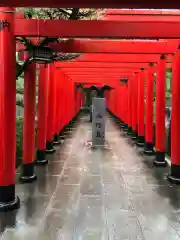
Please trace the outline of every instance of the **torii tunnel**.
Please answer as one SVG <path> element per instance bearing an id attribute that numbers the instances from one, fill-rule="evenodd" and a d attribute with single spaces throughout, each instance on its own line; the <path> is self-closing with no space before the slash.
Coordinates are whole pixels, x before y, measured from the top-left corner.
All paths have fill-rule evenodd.
<path id="1" fill-rule="evenodd" d="M 179 148 L 180 122 L 180 17 L 179 3 L 173 0 L 168 2 L 154 1 L 111 1 L 107 4 L 100 0 L 92 1 L 25 0 L 0 0 L 0 142 L 0 236 L 3 240 L 14 239 L 66 239 L 133 239 L 180 239 L 180 197 L 179 193 L 180 175 L 180 152 Z M 16 54 L 23 62 L 29 58 L 25 45 L 16 42 L 16 38 L 27 37 L 36 47 L 41 38 L 56 38 L 61 40 L 49 43 L 46 47 L 59 54 L 76 54 L 73 60 L 58 60 L 44 63 L 33 61 L 27 63 L 24 69 L 24 95 L 22 163 L 16 167 Z M 15 11 L 15 7 L 63 7 L 102 8 L 113 7 L 113 9 L 102 9 L 103 14 L 96 20 L 61 20 L 25 19 L 23 13 Z M 106 85 L 112 89 L 104 94 L 107 111 L 106 122 L 106 145 L 104 149 L 92 149 L 91 144 L 92 123 L 88 120 L 91 102 L 87 107 L 87 100 L 92 94 L 89 89 L 93 86 L 101 87 Z M 171 84 L 170 117 L 166 113 L 166 72 L 172 73 Z M 155 10 L 163 6 L 167 10 Z M 150 8 L 154 10 L 143 9 Z"/>

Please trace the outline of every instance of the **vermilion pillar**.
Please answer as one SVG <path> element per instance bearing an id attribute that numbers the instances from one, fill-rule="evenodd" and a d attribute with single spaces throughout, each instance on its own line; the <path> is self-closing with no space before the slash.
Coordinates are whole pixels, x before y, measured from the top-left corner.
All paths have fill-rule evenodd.
<path id="1" fill-rule="evenodd" d="M 122 112 L 121 109 L 122 111 L 121 106 L 121 100 L 122 102 L 121 95 L 121 84 L 118 88 L 118 122 L 120 123 L 122 120 Z M 106 92 L 106 96 L 108 93 L 109 92 Z"/>
<path id="2" fill-rule="evenodd" d="M 60 74 L 61 78 L 59 81 L 59 86 L 58 84 L 59 90 L 59 118 L 58 116 L 59 120 L 59 124 L 58 127 L 59 125 L 58 130 L 59 135 L 60 137 L 62 132 L 63 126 L 63 78 L 64 80 L 63 75 L 62 73 Z"/>
<path id="3" fill-rule="evenodd" d="M 36 176 L 34 171 L 35 149 L 35 124 L 36 102 L 36 65 L 34 64 L 30 64 L 24 74 L 24 111 L 23 132 L 23 161 L 22 170 L 21 174 L 20 179 L 22 182 L 30 182 L 36 180 Z"/>
<path id="4" fill-rule="evenodd" d="M 48 108 L 47 121 L 47 125 L 46 142 L 46 153 L 54 153 L 55 151 L 54 146 L 53 148 L 54 133 L 53 129 L 54 130 L 55 112 L 55 81 L 54 76 L 55 72 L 54 66 L 48 65 L 48 72 L 47 72 L 49 79 L 49 86 L 48 103 Z"/>
<path id="5" fill-rule="evenodd" d="M 72 121 L 75 115 L 75 85 L 73 81 L 72 83 L 72 80 L 68 78 L 69 86 L 68 90 L 69 94 L 69 99 L 68 97 L 69 103 L 69 111 L 70 109 L 69 113 L 68 126 L 69 132 L 70 132 L 73 125 L 73 122 Z"/>
<path id="6" fill-rule="evenodd" d="M 156 150 L 156 159 L 154 160 L 154 164 L 158 166 L 164 166 L 168 163 L 165 160 L 165 141 L 166 137 L 165 130 L 165 98 L 166 78 L 166 63 L 165 58 L 166 57 L 162 56 L 157 66 L 156 88 L 156 135 L 155 133 L 156 138 L 155 142 Z"/>
<path id="7" fill-rule="evenodd" d="M 121 109 L 123 124 L 124 122 L 123 126 L 121 126 L 126 133 L 128 130 L 128 123 L 125 115 L 126 113 L 125 114 L 125 109 L 127 105 L 127 98 L 126 94 L 127 94 L 125 87 L 125 86 L 124 82 L 121 86 Z"/>
<path id="8" fill-rule="evenodd" d="M 37 155 L 36 162 L 39 164 L 45 164 L 49 161 L 46 158 L 46 138 L 47 124 L 48 104 L 49 80 L 48 71 L 49 71 L 48 67 L 41 66 L 40 69 L 38 81 L 38 113 L 37 140 Z"/>
<path id="9" fill-rule="evenodd" d="M 122 121 L 122 106 L 121 102 L 122 102 L 121 94 L 122 90 L 122 86 L 120 86 L 122 85 L 118 86 L 118 123 L 121 123 Z"/>
<path id="10" fill-rule="evenodd" d="M 138 73 L 135 73 L 135 75 L 133 79 L 132 80 L 132 139 L 136 139 L 137 133 L 137 93 L 138 87 L 137 89 L 138 85 Z"/>
<path id="11" fill-rule="evenodd" d="M 16 141 L 16 75 L 15 48 L 14 25 L 14 9 L 10 8 L 0 8 L 0 73 L 0 211 L 6 211 L 15 209 L 19 207 L 20 203 L 19 198 L 15 196 L 15 181 Z"/>
<path id="12" fill-rule="evenodd" d="M 175 59 L 173 63 L 172 72 L 172 103 L 171 122 L 171 162 L 170 173 L 168 179 L 173 182 L 179 184 L 180 184 L 180 149 L 179 145 L 180 127 L 180 53 L 178 49 Z"/>
<path id="13" fill-rule="evenodd" d="M 129 79 L 128 84 L 128 135 L 131 135 L 132 133 L 132 85 L 131 87 L 132 83 L 132 79 Z"/>
<path id="14" fill-rule="evenodd" d="M 113 99 L 114 97 L 114 112 L 116 118 L 118 113 L 118 111 L 117 113 L 118 101 L 118 88 L 116 87 L 115 89 Z M 123 109 L 123 119 L 124 117 L 124 107 Z"/>
<path id="15" fill-rule="evenodd" d="M 128 129 L 128 117 L 127 113 L 128 109 L 128 93 L 127 82 L 126 84 L 125 82 L 123 91 L 125 92 L 124 97 L 124 116 L 125 122 L 127 126 Z"/>
<path id="16" fill-rule="evenodd" d="M 68 82 L 67 83 L 67 78 L 65 75 L 64 81 L 63 92 L 64 90 L 63 97 L 63 126 L 64 138 L 67 133 L 67 129 L 68 117 L 69 110 L 68 107 L 68 103 L 67 88 L 68 90 L 67 86 Z"/>
<path id="17" fill-rule="evenodd" d="M 154 152 L 153 149 L 153 108 L 154 90 L 154 77 L 153 66 L 151 63 L 148 69 L 146 85 L 146 100 L 145 119 L 146 123 L 145 128 L 145 146 L 144 153 L 147 154 L 151 154 Z"/>
<path id="18" fill-rule="evenodd" d="M 62 77 L 61 92 L 61 125 L 59 134 L 61 139 L 64 139 L 65 135 L 65 107 L 66 109 L 65 100 L 65 78 L 64 73 Z"/>
<path id="19" fill-rule="evenodd" d="M 59 119 L 58 117 L 60 108 L 59 93 L 59 84 L 60 80 L 59 76 L 59 72 L 56 68 L 54 80 L 55 82 L 54 81 L 55 87 L 55 97 L 54 95 L 55 101 L 54 103 L 55 105 L 54 122 L 54 127 L 53 131 L 54 137 L 54 145 L 56 145 L 60 144 L 59 138 L 59 134 L 58 129 Z"/>
<path id="20" fill-rule="evenodd" d="M 141 69 L 141 71 L 139 75 L 138 82 L 138 104 L 137 108 L 138 112 L 138 140 L 137 145 L 140 146 L 144 146 L 144 130 L 145 126 L 144 121 L 144 86 L 145 88 L 144 81 L 144 69 Z"/>

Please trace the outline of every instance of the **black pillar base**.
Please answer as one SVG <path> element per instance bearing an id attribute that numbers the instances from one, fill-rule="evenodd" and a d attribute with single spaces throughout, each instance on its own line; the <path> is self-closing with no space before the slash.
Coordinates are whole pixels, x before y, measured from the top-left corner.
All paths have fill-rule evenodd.
<path id="1" fill-rule="evenodd" d="M 120 124 L 120 128 L 124 129 L 125 125 L 125 123 L 123 122 L 121 123 Z"/>
<path id="2" fill-rule="evenodd" d="M 65 131 L 66 130 L 62 129 L 59 134 L 60 140 L 64 140 L 65 136 Z"/>
<path id="3" fill-rule="evenodd" d="M 46 150 L 40 150 L 38 149 L 37 151 L 36 164 L 41 165 L 47 164 L 48 162 L 48 160 L 46 158 Z"/>
<path id="4" fill-rule="evenodd" d="M 138 136 L 137 139 L 137 146 L 140 147 L 144 147 L 144 136 Z"/>
<path id="5" fill-rule="evenodd" d="M 132 135 L 132 128 L 130 127 L 128 127 L 127 135 L 130 136 Z"/>
<path id="6" fill-rule="evenodd" d="M 165 152 L 158 152 L 157 150 L 156 155 L 156 157 L 153 163 L 155 166 L 161 167 L 165 167 L 167 164 L 167 162 L 165 160 Z"/>
<path id="7" fill-rule="evenodd" d="M 71 120 L 68 124 L 68 127 L 71 128 L 73 127 L 73 124 Z"/>
<path id="8" fill-rule="evenodd" d="M 53 142 L 49 141 L 46 141 L 46 152 L 47 154 L 51 154 L 55 152 L 55 150 L 53 146 Z"/>
<path id="9" fill-rule="evenodd" d="M 20 206 L 20 201 L 18 197 L 16 196 L 15 195 L 15 184 L 11 184 L 13 185 L 4 186 L 0 186 L 0 212 L 5 212 L 12 211 L 19 208 Z"/>
<path id="10" fill-rule="evenodd" d="M 30 163 L 26 164 L 23 164 L 21 169 L 21 173 L 20 180 L 22 183 L 27 183 L 32 182 L 36 180 L 37 180 L 37 176 L 35 175 L 34 168 L 34 163 Z"/>
<path id="11" fill-rule="evenodd" d="M 120 119 L 117 117 L 115 117 L 115 121 L 118 125 L 120 123 Z"/>
<path id="12" fill-rule="evenodd" d="M 138 139 L 137 138 L 137 133 L 133 131 L 132 132 L 132 137 L 130 137 L 134 140 Z"/>
<path id="13" fill-rule="evenodd" d="M 53 144 L 55 145 L 59 145 L 60 144 L 59 137 L 56 133 L 54 136 L 54 139 Z"/>
<path id="14" fill-rule="evenodd" d="M 170 172 L 168 176 L 168 180 L 175 184 L 178 184 L 179 186 L 180 182 L 180 165 L 171 164 Z"/>
<path id="15" fill-rule="evenodd" d="M 124 132 L 127 132 L 128 130 L 128 125 L 126 124 L 124 124 L 123 128 Z"/>
<path id="16" fill-rule="evenodd" d="M 122 120 L 120 123 L 120 127 L 123 128 L 124 126 L 124 122 Z"/>
<path id="17" fill-rule="evenodd" d="M 72 127 L 67 126 L 66 131 L 67 135 L 69 133 L 71 133 L 72 129 Z"/>
<path id="18" fill-rule="evenodd" d="M 66 126 L 63 131 L 64 136 L 68 135 L 69 131 L 68 126 Z"/>
<path id="19" fill-rule="evenodd" d="M 154 153 L 153 144 L 149 142 L 147 142 L 145 143 L 144 154 L 149 155 L 154 155 Z"/>
<path id="20" fill-rule="evenodd" d="M 59 133 L 59 137 L 64 136 L 64 127 Z"/>
<path id="21" fill-rule="evenodd" d="M 65 139 L 65 135 L 61 135 L 60 138 L 60 140 L 64 140 Z"/>

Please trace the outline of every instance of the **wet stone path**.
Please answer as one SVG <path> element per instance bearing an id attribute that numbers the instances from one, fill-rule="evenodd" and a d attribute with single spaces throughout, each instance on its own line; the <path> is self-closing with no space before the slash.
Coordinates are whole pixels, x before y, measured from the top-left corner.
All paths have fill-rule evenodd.
<path id="1" fill-rule="evenodd" d="M 146 157 L 141 155 L 129 138 L 124 135 L 109 118 L 107 122 L 107 131 L 106 138 L 109 146 L 103 150 L 98 149 L 92 150 L 87 147 L 87 143 L 91 138 L 91 125 L 86 117 L 81 117 L 72 132 L 66 139 L 53 156 L 49 156 L 49 164 L 46 166 L 40 166 L 36 168 L 38 179 L 35 183 L 20 185 L 17 179 L 16 191 L 21 200 L 21 206 L 20 210 L 10 213 L 0 213 L 0 228 L 2 240 L 96 240 L 161 240 L 171 240 L 180 239 L 180 186 L 171 186 L 166 178 L 168 171 L 168 167 L 164 169 L 154 168 L 152 164 L 152 157 Z"/>

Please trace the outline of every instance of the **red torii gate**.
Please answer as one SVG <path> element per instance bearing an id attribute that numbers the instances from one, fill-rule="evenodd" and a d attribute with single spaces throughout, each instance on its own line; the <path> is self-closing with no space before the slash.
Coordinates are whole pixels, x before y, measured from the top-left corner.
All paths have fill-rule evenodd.
<path id="1" fill-rule="evenodd" d="M 161 142 L 164 136 L 164 129 L 163 125 L 165 104 L 164 99 L 165 73 L 165 62 L 171 63 L 173 60 L 173 85 L 172 134 L 173 138 L 172 151 L 172 162 L 170 178 L 176 182 L 180 182 L 180 167 L 178 149 L 178 135 L 180 131 L 178 124 L 180 119 L 180 114 L 177 110 L 180 101 L 179 96 L 180 86 L 179 82 L 180 74 L 179 70 L 180 62 L 179 50 L 174 60 L 173 52 L 168 52 L 169 46 L 173 46 L 175 53 L 176 49 L 171 41 L 167 43 L 167 50 L 162 51 L 163 47 L 157 52 L 151 48 L 150 55 L 146 48 L 138 54 L 134 47 L 133 54 L 128 53 L 128 49 L 121 54 L 103 54 L 101 49 L 96 46 L 93 50 L 96 54 L 85 54 L 76 59 L 76 61 L 69 63 L 57 63 L 55 67 L 48 65 L 48 68 L 40 67 L 39 88 L 38 125 L 38 157 L 39 163 L 48 163 L 45 159 L 45 150 L 52 151 L 53 137 L 61 131 L 77 113 L 80 107 L 80 97 L 76 96 L 77 104 L 73 104 L 75 95 L 74 91 L 75 83 L 82 82 L 91 82 L 99 84 L 107 78 L 107 82 L 111 83 L 111 78 L 115 86 L 120 78 L 126 76 L 130 79 L 128 85 L 118 86 L 113 93 L 122 93 L 115 96 L 121 103 L 117 110 L 112 104 L 112 94 L 110 94 L 111 100 L 111 105 L 108 100 L 108 106 L 122 116 L 124 122 L 136 132 L 138 129 L 139 143 L 142 143 L 141 138 L 145 135 L 142 126 L 144 127 L 144 110 L 141 106 L 144 99 L 143 89 L 144 79 L 144 73 L 148 73 L 146 91 L 147 89 L 146 104 L 146 143 L 147 151 L 151 150 L 152 146 L 152 131 L 153 79 L 153 68 L 151 65 L 144 69 L 144 64 L 153 63 L 157 63 L 157 111 L 158 115 L 157 120 L 157 144 L 156 148 L 157 154 L 156 164 L 164 165 L 164 147 Z M 180 38 L 180 21 L 174 19 L 168 20 L 168 16 L 165 16 L 166 20 L 157 22 L 152 20 L 147 22 L 142 20 L 138 22 L 134 20 L 114 21 L 64 21 L 15 19 L 14 24 L 14 10 L 10 8 L 0 8 L 0 18 L 2 25 L 0 33 L 0 61 L 3 69 L 0 73 L 1 88 L 0 95 L 1 112 L 0 125 L 0 168 L 5 170 L 0 173 L 0 210 L 7 210 L 19 207 L 19 201 L 15 194 L 15 107 L 16 103 L 15 98 L 16 94 L 15 81 L 15 45 L 14 36 L 20 36 L 39 37 L 43 36 L 58 37 L 73 37 L 94 38 L 101 37 L 126 38 L 130 37 L 137 38 Z M 21 180 L 26 181 L 32 181 L 36 179 L 34 172 L 34 161 L 33 157 L 35 148 L 34 140 L 35 98 L 35 65 L 31 64 L 28 68 L 25 74 L 25 91 L 24 142 L 23 156 L 24 160 L 22 171 Z M 127 72 L 119 72 L 115 74 L 108 74 L 109 67 L 104 76 L 99 76 L 88 69 L 87 72 L 80 71 L 73 75 L 69 78 L 70 73 L 67 69 L 63 72 L 60 67 L 70 64 L 76 68 L 76 64 L 80 64 L 85 67 L 89 64 L 96 67 L 100 64 L 112 64 L 133 65 Z M 60 113 L 57 102 L 63 102 L 64 106 Z M 82 52 L 88 51 L 84 48 L 76 46 L 78 50 Z M 136 102 L 138 98 L 138 122 L 137 119 Z M 69 49 L 75 50 L 75 46 L 71 45 L 66 48 Z M 9 4 L 19 4 L 17 0 L 13 3 L 8 1 Z M 86 41 L 86 48 L 90 49 L 90 45 Z M 55 45 L 56 47 L 65 48 L 66 46 Z M 45 0 L 43 4 L 49 4 L 48 0 Z M 111 45 L 111 51 L 115 51 L 117 44 L 115 49 Z M 62 28 L 55 28 L 55 23 Z M 11 149 L 9 149 L 9 139 L 11 142 Z M 165 53 L 166 59 L 160 55 Z M 58 3 L 51 2 L 53 6 Z M 124 98 L 117 98 L 122 95 Z M 103 71 L 97 71 L 102 74 Z M 57 81 L 60 77 L 61 81 Z M 52 107 L 47 108 L 48 105 Z M 73 105 L 71 108 L 67 107 Z"/>

